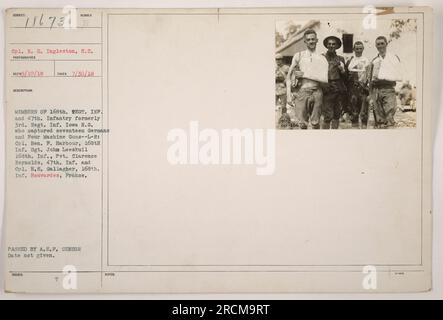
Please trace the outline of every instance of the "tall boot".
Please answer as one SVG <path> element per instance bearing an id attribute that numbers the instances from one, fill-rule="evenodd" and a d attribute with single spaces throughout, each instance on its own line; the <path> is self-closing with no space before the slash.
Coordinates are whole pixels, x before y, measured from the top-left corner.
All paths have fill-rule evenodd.
<path id="1" fill-rule="evenodd" d="M 338 129 L 339 125 L 339 120 L 337 119 L 333 119 L 331 122 L 331 129 Z"/>
<path id="2" fill-rule="evenodd" d="M 368 121 L 366 120 L 362 120 L 361 127 L 361 129 L 367 129 L 367 125 Z"/>

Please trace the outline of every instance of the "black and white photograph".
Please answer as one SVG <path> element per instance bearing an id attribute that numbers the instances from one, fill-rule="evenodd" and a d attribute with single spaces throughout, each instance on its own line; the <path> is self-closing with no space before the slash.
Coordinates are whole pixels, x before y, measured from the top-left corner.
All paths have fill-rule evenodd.
<path id="1" fill-rule="evenodd" d="M 275 108 L 277 129 L 371 129 L 416 128 L 417 64 L 417 23 L 415 19 L 378 19 L 374 25 L 364 19 L 332 21 L 311 19 L 312 20 L 291 19 L 276 22 L 275 45 Z"/>

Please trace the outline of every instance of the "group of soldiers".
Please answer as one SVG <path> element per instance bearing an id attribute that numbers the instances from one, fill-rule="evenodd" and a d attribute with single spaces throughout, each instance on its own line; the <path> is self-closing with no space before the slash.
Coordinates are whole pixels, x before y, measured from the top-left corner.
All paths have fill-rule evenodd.
<path id="1" fill-rule="evenodd" d="M 279 128 L 294 128 L 307 129 L 309 125 L 313 129 L 338 129 L 340 121 L 343 115 L 347 114 L 351 121 L 353 128 L 367 128 L 368 124 L 369 113 L 373 114 L 375 128 L 387 128 L 395 125 L 394 117 L 397 106 L 395 87 L 400 78 L 399 73 L 401 69 L 399 57 L 387 52 L 388 40 L 383 36 L 377 37 L 375 44 L 379 54 L 371 61 L 363 55 L 365 45 L 360 41 L 355 42 L 353 46 L 353 56 L 346 61 L 343 56 L 337 55 L 336 50 L 340 48 L 342 43 L 338 37 L 329 36 L 324 39 L 323 44 L 327 49 L 326 53 L 320 54 L 316 51 L 318 39 L 316 32 L 310 28 L 304 32 L 304 42 L 307 48 L 303 51 L 299 52 L 294 55 L 290 66 L 283 65 L 283 55 L 277 54 L 276 59 L 276 105 L 281 104 L 281 115 L 278 121 Z"/>

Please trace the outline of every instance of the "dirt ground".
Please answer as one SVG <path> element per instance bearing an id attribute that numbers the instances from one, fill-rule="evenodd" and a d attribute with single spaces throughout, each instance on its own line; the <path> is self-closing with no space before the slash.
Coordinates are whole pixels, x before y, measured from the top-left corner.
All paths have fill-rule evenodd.
<path id="1" fill-rule="evenodd" d="M 411 111 L 407 111 L 403 112 L 402 110 L 398 108 L 396 112 L 394 117 L 396 124 L 393 128 L 414 128 L 416 125 L 416 112 Z M 349 120 L 344 122 L 341 121 L 339 127 L 341 129 L 351 129 L 352 127 L 351 123 Z M 374 128 L 373 121 L 373 117 L 370 117 L 368 125 L 368 129 L 372 129 Z"/>
<path id="2" fill-rule="evenodd" d="M 414 128 L 416 125 L 416 112 L 408 110 L 403 112 L 400 107 L 398 107 L 394 117 L 396 124 L 392 129 L 397 128 Z M 353 129 L 351 123 L 349 119 L 345 117 L 345 119 L 341 119 L 339 129 Z M 372 116 L 369 118 L 368 129 L 373 129 L 374 127 L 373 122 L 373 118 Z M 276 113 L 276 125 L 281 114 L 279 109 Z M 296 127 L 292 129 L 299 129 Z M 310 125 L 309 128 L 310 130 Z"/>

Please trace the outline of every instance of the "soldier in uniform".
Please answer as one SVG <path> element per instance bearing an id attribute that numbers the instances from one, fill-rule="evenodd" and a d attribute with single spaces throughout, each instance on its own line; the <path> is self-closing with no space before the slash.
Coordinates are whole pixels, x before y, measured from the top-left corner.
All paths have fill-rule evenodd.
<path id="1" fill-rule="evenodd" d="M 278 128 L 289 128 L 292 126 L 291 121 L 287 108 L 288 100 L 287 96 L 286 79 L 289 70 L 289 66 L 283 64 L 283 56 L 280 54 L 276 54 L 276 67 L 275 71 L 276 91 L 276 111 L 278 111 L 278 105 L 280 101 L 280 106 L 281 114 L 278 121 Z"/>
<path id="2" fill-rule="evenodd" d="M 293 106 L 295 118 L 293 122 L 297 123 L 300 129 L 307 129 L 310 121 L 312 129 L 320 129 L 320 120 L 323 96 L 320 84 L 320 78 L 326 81 L 327 75 L 327 62 L 324 57 L 316 52 L 316 48 L 318 40 L 316 32 L 311 29 L 307 29 L 304 34 L 304 39 L 307 49 L 297 53 L 293 57 L 292 62 L 287 77 L 287 90 L 288 102 Z M 319 74 L 314 74 L 311 69 L 313 64 L 315 64 Z M 294 88 L 294 93 L 291 92 Z"/>
<path id="3" fill-rule="evenodd" d="M 374 108 L 375 122 L 375 128 L 387 128 L 395 125 L 394 117 L 397 107 L 395 88 L 397 81 L 401 81 L 402 73 L 400 60 L 398 56 L 387 52 L 387 39 L 383 35 L 376 38 L 376 47 L 379 53 L 372 61 L 369 69 L 371 70 L 369 78 L 371 82 L 370 102 Z"/>
<path id="4" fill-rule="evenodd" d="M 323 45 L 328 49 L 324 55 L 329 63 L 328 76 L 328 84 L 324 86 L 323 91 L 324 98 L 323 101 L 323 111 L 322 109 L 323 120 L 322 129 L 338 129 L 342 106 L 346 95 L 345 77 L 346 78 L 345 60 L 343 57 L 336 54 L 336 50 L 340 48 L 342 44 L 341 40 L 337 37 L 333 36 L 329 36 L 324 39 Z"/>
<path id="5" fill-rule="evenodd" d="M 369 92 L 366 83 L 366 70 L 369 63 L 369 59 L 363 56 L 364 46 L 361 41 L 356 41 L 353 48 L 354 54 L 346 64 L 346 68 L 348 71 L 347 81 L 348 80 L 347 85 L 350 109 L 350 116 L 353 128 L 359 128 L 359 117 L 361 121 L 361 128 L 366 128 L 368 120 L 368 108 L 367 97 Z"/>
<path id="6" fill-rule="evenodd" d="M 289 69 L 288 65 L 283 64 L 283 57 L 281 54 L 277 54 L 275 58 L 276 58 L 275 80 L 276 84 L 275 90 L 276 90 L 275 94 L 276 98 L 276 108 L 280 102 L 280 105 L 283 113 L 287 112 L 286 111 L 287 98 L 286 93 L 286 77 L 288 73 Z"/>

